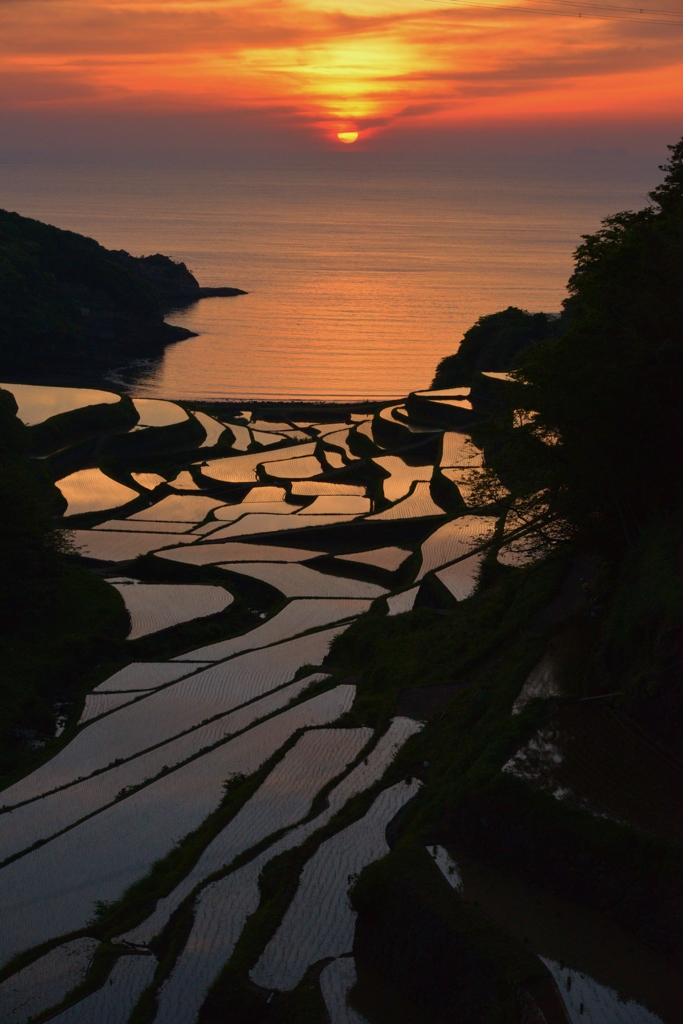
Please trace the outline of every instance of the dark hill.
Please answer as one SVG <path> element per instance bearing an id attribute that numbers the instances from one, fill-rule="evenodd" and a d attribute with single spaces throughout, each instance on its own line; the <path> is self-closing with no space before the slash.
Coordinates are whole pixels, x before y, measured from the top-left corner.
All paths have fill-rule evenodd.
<path id="1" fill-rule="evenodd" d="M 233 288 L 203 289 L 185 265 L 160 254 L 136 258 L 124 251 L 109 251 L 90 238 L 5 211 L 0 211 L 0 376 L 20 376 L 26 380 L 92 376 L 136 358 L 151 358 L 161 355 L 166 344 L 192 336 L 192 332 L 164 323 L 164 313 L 211 295 L 236 295 L 245 293 Z"/>
<path id="2" fill-rule="evenodd" d="M 506 371 L 512 368 L 523 351 L 533 343 L 547 340 L 558 332 L 558 319 L 557 315 L 542 313 L 530 313 L 517 307 L 510 306 L 504 310 L 480 317 L 474 325 L 466 331 L 457 352 L 442 359 L 438 365 L 432 388 L 446 388 L 471 385 L 473 381 L 473 374 L 479 371 Z"/>

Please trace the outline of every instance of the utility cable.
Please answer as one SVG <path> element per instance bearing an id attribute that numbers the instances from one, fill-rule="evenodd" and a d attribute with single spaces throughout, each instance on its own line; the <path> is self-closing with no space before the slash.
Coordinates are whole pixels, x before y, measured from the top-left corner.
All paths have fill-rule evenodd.
<path id="1" fill-rule="evenodd" d="M 510 4 L 480 3 L 475 0 L 424 0 L 443 6 L 459 7 L 471 11 L 495 10 L 531 14 L 546 14 L 562 17 L 574 17 L 625 22 L 633 24 L 663 25 L 683 27 L 683 14 L 679 15 L 674 12 L 667 12 L 644 8 L 615 7 L 606 5 L 576 2 L 578 0 L 542 0 L 544 4 L 555 3 L 572 10 L 560 10 L 546 7 L 530 6 L 538 1 L 530 0 L 529 7 Z M 615 16 L 608 13 L 595 13 L 601 11 L 609 11 L 632 12 L 632 17 Z M 665 20 L 656 16 L 660 14 L 669 18 L 678 18 L 678 20 Z M 641 17 L 641 14 L 652 15 L 656 20 L 651 20 Z"/>

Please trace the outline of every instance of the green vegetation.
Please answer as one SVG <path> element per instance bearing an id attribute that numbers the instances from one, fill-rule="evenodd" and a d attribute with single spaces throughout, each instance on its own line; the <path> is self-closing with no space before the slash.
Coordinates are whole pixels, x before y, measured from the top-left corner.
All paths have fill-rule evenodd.
<path id="1" fill-rule="evenodd" d="M 439 875 L 421 855 L 426 842 L 450 843 L 474 858 L 608 916 L 667 957 L 677 957 L 683 929 L 682 848 L 674 830 L 629 808 L 629 792 L 596 786 L 595 800 L 621 821 L 592 815 L 590 792 L 582 807 L 500 771 L 503 765 L 539 726 L 555 728 L 557 701 L 534 701 L 518 716 L 510 716 L 511 703 L 544 651 L 551 650 L 567 701 L 611 693 L 611 718 L 585 708 L 591 736 L 609 760 L 615 786 L 636 757 L 651 758 L 652 778 L 670 775 L 669 794 L 678 793 L 678 771 L 657 750 L 679 759 L 683 732 L 681 555 L 683 496 L 678 465 L 683 447 L 683 422 L 678 394 L 682 373 L 683 141 L 673 148 L 663 185 L 653 191 L 648 209 L 613 216 L 579 247 L 562 320 L 511 309 L 481 319 L 467 334 L 459 353 L 441 363 L 433 386 L 478 385 L 476 371 L 518 368 L 516 383 L 498 385 L 490 419 L 476 428 L 490 474 L 481 496 L 495 494 L 500 479 L 513 493 L 506 503 L 553 521 L 565 544 L 556 555 L 522 571 L 487 563 L 478 594 L 448 613 L 421 609 L 391 620 L 367 615 L 334 643 L 334 666 L 361 674 L 354 714 L 376 725 L 401 706 L 407 691 L 427 709 L 428 724 L 398 758 L 427 783 L 399 827 L 399 841 L 389 857 L 365 871 L 353 894 L 359 918 L 355 953 L 362 971 L 355 1002 L 374 1024 L 384 1020 L 364 993 L 363 972 L 429 1010 L 430 1020 L 518 1020 L 521 1009 L 512 1003 L 523 946 L 506 936 L 507 946 L 481 913 L 441 887 L 430 897 Z M 564 574 L 588 551 L 599 571 L 588 573 L 583 602 L 567 600 L 566 585 L 553 596 Z M 460 997 L 440 963 L 438 948 L 448 948 L 467 992 Z M 479 991 L 478 978 L 489 977 L 488 991 Z M 525 425 L 515 409 L 534 414 Z M 469 981 L 467 957 L 477 963 Z"/>
<path id="2" fill-rule="evenodd" d="M 87 571 L 68 562 L 64 555 L 67 548 L 60 531 L 55 529 L 51 511 L 60 496 L 45 473 L 41 462 L 31 461 L 26 454 L 26 428 L 15 418 L 16 404 L 10 393 L 0 390 L 0 602 L 3 612 L 0 628 L 0 772 L 5 773 L 17 765 L 29 749 L 54 734 L 56 712 L 55 705 L 70 699 L 78 675 L 101 659 L 107 649 L 127 632 L 128 622 L 122 600 L 116 591 Z"/>
<path id="3" fill-rule="evenodd" d="M 365 1011 L 362 977 L 369 968 L 409 995 L 421 1011 L 416 1024 L 445 1024 L 457 1020 L 459 1024 L 503 1024 L 518 1019 L 520 987 L 542 980 L 546 971 L 534 955 L 503 933 L 495 930 L 467 902 L 444 893 L 444 883 L 424 848 L 402 846 L 390 860 L 370 866 L 354 889 L 353 903 L 360 912 L 354 947 L 361 969 L 361 984 L 356 991 L 355 1005 Z"/>
<path id="4" fill-rule="evenodd" d="M 135 258 L 123 251 L 109 251 L 92 239 L 0 209 L 0 375 L 39 376 L 93 375 L 126 359 L 161 355 L 165 344 L 192 336 L 190 331 L 164 323 L 164 310 L 191 302 L 207 294 L 243 294 L 237 289 L 202 289 L 183 263 L 177 263 L 162 255 Z"/>
<path id="5" fill-rule="evenodd" d="M 525 350 L 534 343 L 547 340 L 553 335 L 557 318 L 545 313 L 531 313 L 510 305 L 506 310 L 483 316 L 464 334 L 458 352 L 441 360 L 437 368 L 431 388 L 440 389 L 472 385 L 475 373 L 483 371 L 508 371 Z"/>
<path id="6" fill-rule="evenodd" d="M 576 267 L 569 283 L 561 336 L 533 346 L 520 360 L 520 378 L 526 383 L 514 395 L 517 406 L 537 413 L 533 424 L 510 431 L 497 443 L 503 450 L 506 472 L 519 472 L 522 462 L 532 467 L 524 475 L 528 486 L 543 489 L 550 508 L 580 532 L 594 534 L 598 543 L 607 545 L 615 537 L 632 546 L 653 521 L 677 518 L 683 505 L 683 483 L 677 468 L 683 445 L 683 413 L 679 394 L 683 368 L 683 141 L 674 146 L 663 184 L 650 193 L 651 204 L 641 211 L 619 213 L 606 219 L 598 233 L 586 236 L 576 252 Z M 559 437 L 559 443 L 542 443 Z"/>
<path id="7" fill-rule="evenodd" d="M 42 422 L 26 428 L 26 440 L 29 453 L 34 456 L 46 456 L 76 444 L 82 444 L 86 441 L 95 438 L 100 439 L 111 434 L 127 432 L 137 423 L 138 415 L 129 396 L 122 396 L 120 402 L 89 406 L 53 416 Z"/>
<path id="8" fill-rule="evenodd" d="M 647 210 L 612 217 L 580 246 L 562 318 L 510 308 L 479 320 L 466 335 L 460 351 L 439 365 L 434 387 L 469 385 L 480 398 L 476 438 L 486 449 L 481 511 L 498 495 L 501 508 L 542 517 L 553 547 L 524 568 L 501 565 L 492 550 L 483 562 L 475 595 L 457 603 L 431 573 L 422 582 L 414 611 L 389 617 L 382 599 L 333 642 L 320 689 L 352 679 L 358 696 L 339 726 L 372 726 L 378 736 L 396 714 L 419 716 L 425 727 L 403 746 L 382 780 L 359 795 L 305 842 L 268 862 L 260 881 L 261 900 L 200 1011 L 201 1024 L 324 1024 L 317 963 L 292 993 L 266 993 L 248 975 L 289 907 L 303 867 L 322 841 L 363 816 L 382 786 L 417 778 L 423 786 L 387 829 L 390 855 L 365 870 L 350 893 L 359 917 L 354 949 L 360 978 L 351 1000 L 372 1024 L 522 1024 L 542 1005 L 559 1007 L 559 997 L 527 937 L 503 928 L 484 909 L 448 887 L 424 848 L 439 844 L 491 869 L 594 913 L 635 937 L 661 959 L 680 964 L 683 941 L 683 841 L 666 816 L 680 798 L 680 746 L 683 739 L 683 500 L 679 458 L 683 447 L 683 415 L 678 394 L 683 367 L 683 140 Z M 2 418 L 3 598 L 13 604 L 2 672 L 3 729 L 19 751 L 26 720 L 49 735 L 50 701 L 78 657 L 81 678 L 109 674 L 122 660 L 120 602 L 66 558 L 50 517 L 56 496 L 45 470 L 89 457 L 88 418 L 82 417 L 83 448 L 41 463 L 26 459 L 27 432 L 0 393 Z M 282 598 L 263 583 L 212 567 L 183 566 L 147 555 L 130 571 L 142 580 L 223 581 L 238 598 L 224 614 L 130 644 L 127 655 L 153 659 L 251 627 L 262 610 L 276 611 Z M 297 739 L 296 735 L 253 776 L 231 780 L 221 807 L 113 905 L 103 906 L 89 932 L 107 941 L 147 915 L 160 895 L 168 893 Z M 402 542 L 416 549 L 430 526 L 417 522 L 346 524 L 297 532 L 292 544 L 326 543 L 321 570 L 403 585 L 414 579 L 417 551 L 394 573 L 332 560 L 334 552 Z M 134 466 L 183 465 L 180 453 L 200 440 L 191 422 L 160 433 L 107 439 L 98 450 L 121 478 Z M 582 785 L 554 791 L 543 777 L 519 778 L 503 768 L 541 729 L 552 758 L 557 737 L 574 746 L 556 761 Z M 160 963 L 154 981 L 135 1011 L 134 1024 L 153 1021 L 159 986 L 172 969 L 192 926 L 192 901 L 187 899 L 152 945 Z M 378 440 L 397 445 L 408 464 L 432 465 L 441 453 L 437 434 L 420 441 L 377 414 L 374 426 Z M 530 674 L 547 657 L 563 696 L 531 699 L 518 715 L 510 712 Z M 385 472 L 360 459 L 335 479 L 363 482 L 378 499 Z M 431 494 L 454 515 L 465 511 L 457 487 L 436 471 Z M 352 432 L 351 444 L 365 460 L 380 451 L 366 437 Z M 648 780 L 655 780 L 666 796 L 646 815 Z M 514 382 L 486 382 L 481 373 L 513 369 Z M 242 497 L 245 488 L 216 485 L 216 493 Z M 237 859 L 240 866 L 270 844 L 272 837 Z M 309 817 L 321 811 L 331 784 L 316 798 Z M 47 625 L 35 643 L 35 608 Z"/>

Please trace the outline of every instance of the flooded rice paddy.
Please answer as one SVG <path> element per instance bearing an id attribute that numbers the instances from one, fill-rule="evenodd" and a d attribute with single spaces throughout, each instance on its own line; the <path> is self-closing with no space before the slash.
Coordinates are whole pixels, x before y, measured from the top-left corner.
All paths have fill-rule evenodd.
<path id="1" fill-rule="evenodd" d="M 138 497 L 138 492 L 112 479 L 97 468 L 79 470 L 55 482 L 67 502 L 66 517 L 89 512 L 96 512 L 125 505 Z"/>
<path id="2" fill-rule="evenodd" d="M 29 1024 L 30 1016 L 54 1008 L 53 1021 L 127 1024 L 146 987 L 153 984 L 156 1024 L 195 1024 L 211 986 L 231 958 L 262 898 L 259 883 L 263 870 L 287 851 L 308 850 L 288 906 L 255 955 L 250 979 L 265 992 L 292 991 L 315 963 L 330 959 L 319 977 L 320 991 L 333 1024 L 358 1024 L 362 1019 L 346 1000 L 356 978 L 352 954 L 355 917 L 347 893 L 354 876 L 388 851 L 386 827 L 421 788 L 413 776 L 382 781 L 399 752 L 423 726 L 415 718 L 397 717 L 381 728 L 347 723 L 357 695 L 355 680 L 339 678 L 326 660 L 333 640 L 364 614 L 403 615 L 435 587 L 452 603 L 470 598 L 488 557 L 514 566 L 534 556 L 524 541 L 487 508 L 462 513 L 472 494 L 464 474 L 482 470 L 483 454 L 466 433 L 411 422 L 403 402 L 368 411 L 319 410 L 320 419 L 240 409 L 136 399 L 139 422 L 129 432 L 127 453 L 100 466 L 79 464 L 75 448 L 70 472 L 55 480 L 67 503 L 63 517 L 75 549 L 124 599 L 130 618 L 130 661 L 104 672 L 74 710 L 68 728 L 34 770 L 5 789 L 0 798 L 0 968 L 22 953 L 26 960 L 0 984 L 0 1006 L 9 1024 Z M 93 975 L 92 956 L 101 947 L 92 930 L 98 905 L 129 907 L 128 887 L 143 882 L 189 840 L 200 844 L 162 893 L 110 941 L 108 973 Z M 33 422 L 119 399 L 95 392 L 60 394 L 22 390 L 20 409 Z M 177 958 L 162 969 L 146 947 L 177 920 L 187 922 L 176 936 Z M 460 892 L 461 875 L 453 852 L 438 846 L 430 855 L 451 889 Z M 599 978 L 579 989 L 596 1022 L 612 997 Z M 191 418 L 201 425 L 204 437 L 179 448 L 173 430 Z M 156 643 L 150 660 L 135 652 L 148 636 Z M 229 794 L 251 780 L 255 785 L 233 805 Z M 533 741 L 552 753 L 561 741 L 554 736 Z M 550 973 L 564 970 L 548 946 Z M 630 1015 L 627 1024 L 653 1024 L 654 1019 Z M 75 989 L 90 978 L 92 991 L 82 997 Z M 439 472 L 455 481 L 450 499 Z M 336 817 L 350 805 L 352 819 Z"/>
<path id="3" fill-rule="evenodd" d="M 54 416 L 99 404 L 116 404 L 121 400 L 120 395 L 107 391 L 79 388 L 13 384 L 0 384 L 1 388 L 10 392 L 14 397 L 18 407 L 18 418 L 28 426 L 39 424 Z"/>
<path id="4" fill-rule="evenodd" d="M 130 631 L 127 638 L 131 640 L 198 618 L 216 614 L 224 610 L 235 598 L 223 587 L 200 585 L 168 584 L 144 584 L 132 580 L 113 584 L 122 596 L 131 621 Z"/>

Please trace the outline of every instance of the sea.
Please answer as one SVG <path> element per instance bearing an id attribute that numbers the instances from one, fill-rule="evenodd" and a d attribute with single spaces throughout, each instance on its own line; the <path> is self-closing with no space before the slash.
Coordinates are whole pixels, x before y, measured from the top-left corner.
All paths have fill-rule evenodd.
<path id="1" fill-rule="evenodd" d="M 559 312 L 581 234 L 595 231 L 605 215 L 645 205 L 647 192 L 660 180 L 656 159 L 616 152 L 581 151 L 560 156 L 473 157 L 381 154 L 345 149 L 342 153 L 242 156 L 216 163 L 138 165 L 7 163 L 0 165 L 0 207 L 94 237 L 105 246 L 141 255 L 161 252 L 186 263 L 203 286 L 238 286 L 249 294 L 234 298 L 209 298 L 168 318 L 196 332 L 197 337 L 169 346 L 160 361 L 144 361 L 111 374 L 111 384 L 140 396 L 180 399 L 345 401 L 390 399 L 429 386 L 440 358 L 456 351 L 463 334 L 480 316 L 514 305 L 533 311 Z"/>

